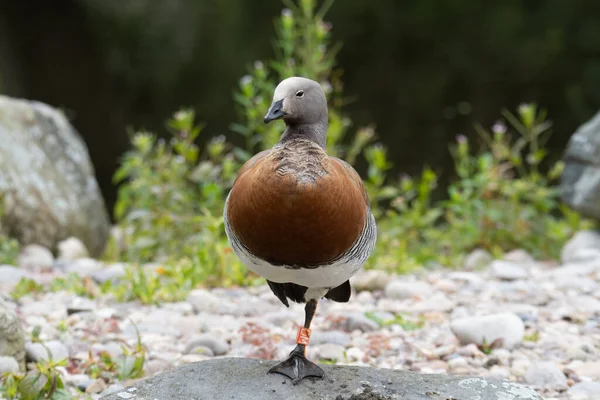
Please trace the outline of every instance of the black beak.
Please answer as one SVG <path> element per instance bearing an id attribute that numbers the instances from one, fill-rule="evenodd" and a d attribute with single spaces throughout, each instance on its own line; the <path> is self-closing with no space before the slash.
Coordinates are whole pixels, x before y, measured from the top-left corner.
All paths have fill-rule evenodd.
<path id="1" fill-rule="evenodd" d="M 272 104 L 264 118 L 264 123 L 268 123 L 274 120 L 279 119 L 285 116 L 285 112 L 283 110 L 282 112 L 283 103 L 283 99 L 278 101 L 272 103 Z"/>

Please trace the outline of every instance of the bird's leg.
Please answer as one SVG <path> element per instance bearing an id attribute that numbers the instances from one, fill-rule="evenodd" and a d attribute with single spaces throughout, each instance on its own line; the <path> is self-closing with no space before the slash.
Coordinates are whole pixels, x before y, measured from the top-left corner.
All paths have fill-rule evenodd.
<path id="1" fill-rule="evenodd" d="M 299 329 L 296 341 L 298 342 L 296 346 L 287 359 L 273 367 L 269 371 L 269 373 L 278 373 L 289 377 L 294 385 L 298 384 L 303 378 L 310 377 L 324 378 L 324 371 L 315 364 L 307 359 L 305 355 L 306 347 L 309 342 L 311 330 L 310 329 L 311 322 L 315 314 L 317 306 L 317 300 L 311 299 L 306 303 L 305 310 L 305 322 L 303 327 Z"/>

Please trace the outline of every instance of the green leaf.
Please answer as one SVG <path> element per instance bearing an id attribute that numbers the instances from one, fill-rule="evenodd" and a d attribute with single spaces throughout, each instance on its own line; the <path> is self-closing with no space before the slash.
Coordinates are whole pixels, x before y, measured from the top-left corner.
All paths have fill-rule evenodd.
<path id="1" fill-rule="evenodd" d="M 18 388 L 19 392 L 22 396 L 22 400 L 34 400 L 38 398 L 48 381 L 48 377 L 42 374 L 38 371 L 29 371 L 21 381 Z"/>

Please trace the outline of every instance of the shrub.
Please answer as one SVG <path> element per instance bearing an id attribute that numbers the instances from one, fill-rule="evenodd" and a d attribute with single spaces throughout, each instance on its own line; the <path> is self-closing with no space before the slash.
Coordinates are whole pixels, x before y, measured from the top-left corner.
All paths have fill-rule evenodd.
<path id="1" fill-rule="evenodd" d="M 231 252 L 224 233 L 222 213 L 225 199 L 238 169 L 251 155 L 276 143 L 282 130 L 281 124 L 263 124 L 262 119 L 271 101 L 274 88 L 280 80 L 293 75 L 305 76 L 319 81 L 325 89 L 329 105 L 328 151 L 354 165 L 362 159 L 368 167 L 364 180 L 378 224 L 379 237 L 375 251 L 366 266 L 401 272 L 429 264 L 459 265 L 462 254 L 479 246 L 497 254 L 517 247 L 526 249 L 539 258 L 555 257 L 563 242 L 576 230 L 589 224 L 560 204 L 555 182 L 562 168 L 560 162 L 546 169 L 540 167 L 546 156 L 544 144 L 550 132 L 550 123 L 535 105 L 522 105 L 516 115 L 504 111 L 504 119 L 489 130 L 477 126 L 482 146 L 478 149 L 462 135 L 451 149 L 455 162 L 455 179 L 448 188 L 446 200 L 434 201 L 432 195 L 438 184 L 438 173 L 426 167 L 418 178 L 388 176 L 391 166 L 385 146 L 374 142 L 376 134 L 372 126 L 354 129 L 351 120 L 341 111 L 344 103 L 340 71 L 334 68 L 338 46 L 330 46 L 331 25 L 322 20 L 332 1 L 317 10 L 312 0 L 300 0 L 296 3 L 285 1 L 287 7 L 276 20 L 276 59 L 268 62 L 256 61 L 233 93 L 241 119 L 230 127 L 244 139 L 242 146 L 233 146 L 220 136 L 210 139 L 202 148 L 196 143 L 203 127 L 194 123 L 194 113 L 189 110 L 178 111 L 167 124 L 172 136 L 166 141 L 147 131 L 132 134 L 132 148 L 124 157 L 114 181 L 120 184 L 114 215 L 125 232 L 126 252 L 120 257 L 133 263 L 158 262 L 158 267 L 131 267 L 125 285 L 112 291 L 121 299 L 137 298 L 149 303 L 180 298 L 196 285 L 247 284 L 255 279 Z"/>
<path id="2" fill-rule="evenodd" d="M 447 188 L 447 200 L 432 203 L 432 194 L 438 179 L 435 172 L 426 168 L 417 181 L 407 177 L 400 181 L 399 188 L 402 194 L 394 199 L 380 224 L 380 235 L 376 255 L 370 265 L 398 269 L 397 265 L 406 263 L 406 267 L 436 263 L 459 266 L 462 255 L 475 248 L 484 248 L 499 256 L 505 251 L 522 248 L 539 258 L 558 258 L 563 244 L 575 231 L 591 227 L 591 223 L 560 203 L 557 182 L 563 167 L 563 162 L 550 163 L 546 168 L 540 168 L 546 157 L 544 145 L 550 135 L 551 123 L 535 104 L 522 104 L 515 115 L 505 110 L 502 115 L 508 124 L 501 120 L 488 130 L 476 125 L 481 141 L 481 147 L 478 151 L 462 134 L 457 137 L 457 143 L 451 149 L 454 160 L 456 178 Z"/>
<path id="3" fill-rule="evenodd" d="M 372 127 L 359 128 L 350 135 L 351 121 L 341 113 L 341 84 L 338 73 L 333 69 L 335 50 L 329 48 L 330 26 L 322 19 L 330 2 L 317 11 L 311 0 L 301 0 L 297 5 L 290 2 L 277 21 L 277 59 L 270 62 L 256 62 L 250 69 L 250 74 L 242 78 L 234 95 L 239 108 L 240 122 L 231 125 L 231 129 L 244 137 L 244 145 L 236 147 L 226 142 L 223 137 L 212 138 L 203 149 L 195 142 L 202 132 L 202 126 L 194 124 L 194 111 L 183 110 L 176 113 L 167 125 L 171 134 L 170 141 L 161 140 L 153 133 L 141 132 L 131 134 L 132 149 L 126 153 L 113 179 L 119 186 L 114 213 L 125 234 L 126 252 L 121 256 L 124 260 L 142 263 L 152 261 L 161 263 L 159 277 L 149 269 L 132 267 L 125 287 L 115 291 L 120 298 L 136 297 L 148 302 L 168 299 L 176 292 L 178 298 L 197 284 L 239 284 L 248 282 L 249 273 L 232 252 L 224 234 L 222 213 L 225 199 L 240 166 L 255 152 L 272 146 L 280 138 L 281 125 L 262 123 L 263 116 L 271 101 L 274 88 L 279 81 L 290 75 L 302 75 L 320 81 L 326 89 L 330 110 L 330 128 L 328 134 L 328 151 L 353 163 L 363 154 L 370 162 L 368 188 L 373 198 L 381 197 L 385 181 L 385 172 L 390 166 L 384 146 L 371 144 L 375 136 Z"/>

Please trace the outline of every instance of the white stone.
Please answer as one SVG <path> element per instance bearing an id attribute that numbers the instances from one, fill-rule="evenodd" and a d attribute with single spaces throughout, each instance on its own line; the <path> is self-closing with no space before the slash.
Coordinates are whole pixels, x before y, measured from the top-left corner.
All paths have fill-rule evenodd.
<path id="1" fill-rule="evenodd" d="M 539 362 L 531 365 L 524 376 L 524 382 L 537 389 L 543 389 L 564 390 L 568 388 L 567 378 L 554 362 Z"/>
<path id="2" fill-rule="evenodd" d="M 351 285 L 354 288 L 358 291 L 365 291 L 363 290 L 372 291 L 383 290 L 392 278 L 387 272 L 379 270 L 367 270 L 361 269 L 350 279 Z"/>
<path id="3" fill-rule="evenodd" d="M 509 349 L 513 348 L 522 342 L 524 334 L 524 323 L 518 316 L 512 313 L 501 313 L 492 315 L 468 317 L 458 319 L 451 321 L 451 329 L 462 344 L 466 344 L 473 343 L 480 346 L 485 343 L 489 345 L 498 339 L 503 339 L 502 347 Z"/>
<path id="4" fill-rule="evenodd" d="M 54 257 L 51 251 L 45 247 L 35 244 L 31 244 L 24 247 L 21 251 L 19 255 L 19 266 L 23 268 L 32 270 L 41 269 L 47 269 L 51 268 L 54 262 Z"/>
<path id="5" fill-rule="evenodd" d="M 574 262 L 586 261 L 592 259 L 600 259 L 600 232 L 589 230 L 587 231 L 579 231 L 570 239 L 567 242 L 563 247 L 561 254 L 561 260 L 563 264 Z"/>
<path id="6" fill-rule="evenodd" d="M 464 269 L 468 271 L 479 270 L 486 267 L 493 261 L 493 257 L 487 250 L 483 249 L 475 249 L 468 254 L 465 258 L 463 263 Z"/>
<path id="7" fill-rule="evenodd" d="M 48 360 L 49 358 L 48 350 L 54 361 L 59 361 L 65 359 L 69 357 L 69 351 L 67 347 L 62 343 L 58 341 L 54 340 L 48 342 L 43 345 L 40 343 L 27 343 L 26 346 L 27 357 L 37 362 L 39 361 Z"/>
<path id="8" fill-rule="evenodd" d="M 600 361 L 596 361 L 592 362 L 586 362 L 570 367 L 579 377 L 585 377 L 594 380 L 600 380 Z"/>
<path id="9" fill-rule="evenodd" d="M 17 361 L 14 357 L 0 356 L 0 376 L 1 376 L 6 373 L 18 373 L 19 371 L 19 365 Z"/>
<path id="10" fill-rule="evenodd" d="M 81 240 L 75 237 L 70 237 L 58 243 L 57 247 L 58 251 L 58 260 L 65 261 L 73 261 L 77 259 L 89 257 L 89 253 L 86 247 Z"/>
<path id="11" fill-rule="evenodd" d="M 394 299 L 421 298 L 425 298 L 432 294 L 431 287 L 425 282 L 414 281 L 414 282 L 398 279 L 390 282 L 385 288 L 385 293 L 386 297 Z"/>
<path id="12" fill-rule="evenodd" d="M 581 382 L 574 385 L 567 391 L 569 395 L 571 400 L 595 400 L 600 399 L 600 381 L 595 382 Z"/>
<path id="13" fill-rule="evenodd" d="M 510 261 L 500 260 L 496 260 L 491 263 L 491 268 L 494 275 L 497 279 L 506 280 L 512 280 L 523 279 L 527 278 L 529 274 L 526 268 L 520 265 Z"/>

